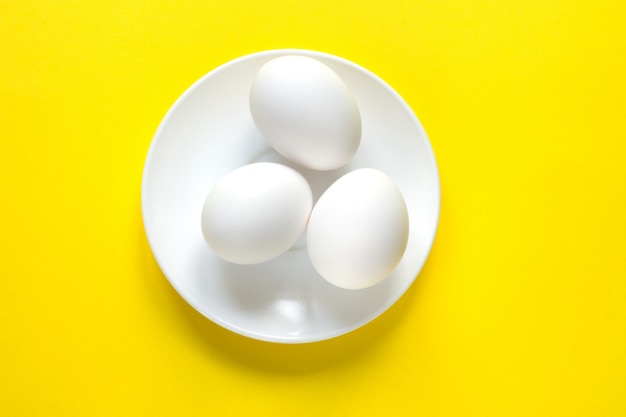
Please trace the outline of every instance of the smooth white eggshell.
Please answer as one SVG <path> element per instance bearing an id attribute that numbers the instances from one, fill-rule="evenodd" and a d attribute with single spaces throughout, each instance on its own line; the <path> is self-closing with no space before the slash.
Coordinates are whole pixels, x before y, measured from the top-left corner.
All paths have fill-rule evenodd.
<path id="1" fill-rule="evenodd" d="M 243 166 L 229 173 L 214 186 L 207 196 L 201 214 L 201 225 L 204 238 L 211 249 L 220 257 L 233 263 L 242 264 L 254 264 L 270 260 L 287 251 L 298 239 L 305 230 L 312 206 L 312 194 L 310 186 L 304 177 L 292 168 L 276 163 L 263 162 Z"/>
<path id="2" fill-rule="evenodd" d="M 310 259 L 317 272 L 330 283 L 345 289 L 361 289 L 374 285 L 390 275 L 402 258 L 408 242 L 409 220 L 407 208 L 402 194 L 391 178 L 380 171 L 368 167 L 349 172 L 334 182 L 322 195 L 313 208 L 307 230 L 307 248 Z"/>
<path id="3" fill-rule="evenodd" d="M 289 55 L 273 59 L 261 67 L 252 84 L 250 92 L 250 111 L 255 124 L 266 140 L 275 150 L 286 158 L 305 167 L 317 170 L 332 170 L 347 164 L 357 151 L 361 140 L 361 119 L 357 103 L 346 85 L 340 77 L 326 65 L 312 58 L 294 55 Z"/>

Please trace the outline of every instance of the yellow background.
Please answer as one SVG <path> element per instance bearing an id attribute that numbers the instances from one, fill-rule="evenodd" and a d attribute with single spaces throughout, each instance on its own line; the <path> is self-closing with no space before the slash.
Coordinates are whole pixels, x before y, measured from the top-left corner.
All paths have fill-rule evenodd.
<path id="1" fill-rule="evenodd" d="M 440 1 L 244 1 L 0 0 L 0 416 L 274 415 L 573 416 L 626 416 L 626 257 L 626 7 L 622 1 Z M 287 47 L 314 49 L 345 57 L 379 74 L 407 100 L 427 130 L 440 165 L 442 206 L 438 235 L 429 260 L 415 284 L 393 308 L 366 327 L 337 339 L 308 345 L 284 346 L 249 340 L 222 329 L 200 316 L 176 294 L 156 265 L 144 235 L 140 210 L 140 183 L 145 156 L 157 126 L 177 97 L 202 75 L 225 62 L 250 52 Z"/>

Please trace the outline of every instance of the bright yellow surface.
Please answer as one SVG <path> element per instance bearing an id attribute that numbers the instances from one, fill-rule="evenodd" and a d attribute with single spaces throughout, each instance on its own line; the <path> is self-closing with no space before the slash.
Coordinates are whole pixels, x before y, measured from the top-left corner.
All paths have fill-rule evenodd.
<path id="1" fill-rule="evenodd" d="M 0 416 L 326 415 L 521 416 L 626 416 L 626 7 L 623 1 L 309 1 L 48 1 L 0 0 L 0 247 L 2 275 L 0 294 Z M 179 95 L 203 74 L 226 61 L 256 51 L 283 47 L 316 49 L 348 58 L 379 74 L 409 102 L 428 132 L 440 166 L 442 193 L 441 223 L 433 251 L 417 282 L 391 310 L 366 327 L 338 339 L 309 345 L 283 346 L 249 340 L 223 330 L 197 314 L 172 289 L 156 265 L 145 238 L 140 214 L 140 183 L 145 156 L 158 123 Z"/>

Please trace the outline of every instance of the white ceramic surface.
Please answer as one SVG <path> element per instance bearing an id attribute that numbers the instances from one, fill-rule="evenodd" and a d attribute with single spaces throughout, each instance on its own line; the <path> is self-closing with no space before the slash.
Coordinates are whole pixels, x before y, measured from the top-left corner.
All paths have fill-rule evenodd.
<path id="1" fill-rule="evenodd" d="M 429 254 L 437 228 L 440 204 L 440 190 L 437 166 L 430 143 L 420 123 L 410 108 L 396 92 L 377 76 L 355 64 L 332 55 L 306 50 L 272 50 L 244 56 L 213 70 L 190 87 L 171 108 L 159 127 L 149 150 L 143 174 L 142 205 L 144 225 L 153 254 L 168 280 L 187 302 L 210 320 L 232 331 L 251 338 L 280 343 L 301 343 L 318 341 L 342 335 L 370 322 L 396 302 L 414 281 Z M 345 290 L 332 286 L 316 273 L 307 256 L 304 237 L 288 252 L 271 261 L 255 265 L 235 265 L 222 260 L 212 253 L 204 241 L 201 230 L 200 216 L 204 200 L 213 185 L 229 172 L 243 165 L 261 161 L 281 162 L 301 172 L 312 186 L 314 202 L 331 183 L 345 173 L 358 168 L 370 167 L 383 171 L 393 179 L 404 196 L 409 213 L 410 231 L 406 253 L 392 275 L 380 283 L 363 290 Z M 249 112 L 249 89 L 257 70 L 267 61 L 286 54 L 299 54 L 317 59 L 330 67 L 342 78 L 352 92 L 361 112 L 363 133 L 360 148 L 349 165 L 333 171 L 316 171 L 304 169 L 285 160 L 267 145 L 255 127 Z"/>

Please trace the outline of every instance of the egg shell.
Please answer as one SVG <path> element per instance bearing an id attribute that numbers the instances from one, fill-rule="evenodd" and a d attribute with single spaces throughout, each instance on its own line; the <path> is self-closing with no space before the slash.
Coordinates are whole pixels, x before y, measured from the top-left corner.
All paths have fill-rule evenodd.
<path id="1" fill-rule="evenodd" d="M 321 276 L 332 284 L 345 289 L 360 289 L 372 286 L 389 276 L 400 261 L 407 246 L 409 230 L 409 220 L 408 211 L 403 197 L 397 186 L 389 176 L 380 171 L 369 168 L 363 168 L 348 173 L 336 180 L 322 195 L 313 208 L 307 230 L 307 248 L 309 257 L 314 267 Z"/>
<path id="2" fill-rule="evenodd" d="M 230 262 L 240 264 L 255 264 L 270 260 L 284 253 L 295 243 L 305 230 L 312 206 L 312 193 L 309 184 L 301 174 L 289 167 L 277 163 L 263 162 L 243 166 L 229 173 L 214 186 L 206 197 L 201 214 L 201 225 L 204 238 L 211 249 L 220 257 Z"/>
<path id="3" fill-rule="evenodd" d="M 289 160 L 308 168 L 318 170 L 331 170 L 346 165 L 355 154 L 360 144 L 362 127 L 360 113 L 356 102 L 345 83 L 332 69 L 315 59 L 296 55 L 289 55 L 273 59 L 260 68 L 252 84 L 250 92 L 250 111 L 255 124 L 266 140 L 276 151 Z"/>

